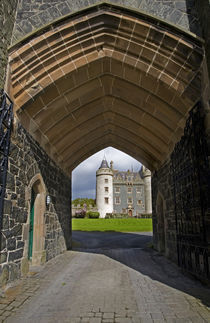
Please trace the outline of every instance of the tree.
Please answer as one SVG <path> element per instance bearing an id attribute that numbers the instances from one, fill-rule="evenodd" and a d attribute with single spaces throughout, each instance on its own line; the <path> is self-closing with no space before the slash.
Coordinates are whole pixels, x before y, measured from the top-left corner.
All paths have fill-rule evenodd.
<path id="1" fill-rule="evenodd" d="M 72 203 L 75 207 L 76 206 L 79 204 L 82 208 L 84 205 L 85 203 L 87 207 L 91 206 L 89 205 L 96 206 L 96 201 L 94 199 L 88 198 L 77 198 L 73 200 Z"/>

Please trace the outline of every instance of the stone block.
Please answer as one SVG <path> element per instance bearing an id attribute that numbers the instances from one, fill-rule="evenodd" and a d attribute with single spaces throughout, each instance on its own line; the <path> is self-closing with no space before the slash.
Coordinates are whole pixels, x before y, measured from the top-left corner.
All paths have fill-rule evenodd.
<path id="1" fill-rule="evenodd" d="M 9 280 L 12 281 L 19 278 L 20 276 L 20 268 L 19 264 L 15 263 L 9 263 Z"/>
<path id="2" fill-rule="evenodd" d="M 29 232 L 29 224 L 24 224 L 23 227 L 23 238 L 24 242 L 26 240 L 28 240 Z"/>
<path id="3" fill-rule="evenodd" d="M 22 276 L 26 276 L 29 271 L 29 262 L 27 258 L 23 258 L 21 261 L 21 274 Z"/>
<path id="4" fill-rule="evenodd" d="M 23 254 L 23 249 L 20 249 L 12 252 L 10 250 L 9 254 L 8 259 L 9 263 L 11 261 L 17 260 L 22 258 Z"/>
<path id="5" fill-rule="evenodd" d="M 15 191 L 15 182 L 14 175 L 8 172 L 7 173 L 7 189 L 9 189 L 13 191 Z"/>
<path id="6" fill-rule="evenodd" d="M 7 262 L 7 252 L 0 252 L 0 264 Z"/>
<path id="7" fill-rule="evenodd" d="M 12 237 L 14 238 L 11 238 L 7 239 L 7 248 L 9 251 L 17 249 L 16 248 L 16 238 Z"/>
<path id="8" fill-rule="evenodd" d="M 43 252 L 42 250 L 41 260 L 41 264 L 44 264 L 46 261 L 46 250 L 44 250 Z"/>
<path id="9" fill-rule="evenodd" d="M 7 284 L 9 277 L 9 267 L 6 265 L 5 265 L 2 270 L 1 274 L 0 275 L 0 286 L 5 286 Z"/>
<path id="10" fill-rule="evenodd" d="M 4 213 L 3 220 L 3 230 L 7 230 L 8 233 L 9 225 L 9 215 L 5 215 Z"/>
<path id="11" fill-rule="evenodd" d="M 17 249 L 22 248 L 23 248 L 25 244 L 24 245 L 24 241 L 17 241 Z"/>
<path id="12" fill-rule="evenodd" d="M 4 250 L 6 247 L 6 239 L 2 232 L 0 234 L 0 251 Z"/>
<path id="13" fill-rule="evenodd" d="M 4 214 L 6 214 L 10 215 L 11 213 L 12 206 L 12 202 L 9 200 L 5 200 L 4 203 Z"/>

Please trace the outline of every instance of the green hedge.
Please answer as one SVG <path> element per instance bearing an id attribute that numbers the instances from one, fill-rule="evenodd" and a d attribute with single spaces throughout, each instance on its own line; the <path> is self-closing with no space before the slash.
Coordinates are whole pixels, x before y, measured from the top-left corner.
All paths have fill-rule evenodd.
<path id="1" fill-rule="evenodd" d="M 91 219 L 95 219 L 99 218 L 100 214 L 101 213 L 97 212 L 90 211 L 88 212 L 87 212 L 86 216 Z"/>
<path id="2" fill-rule="evenodd" d="M 84 210 L 79 210 L 78 212 L 77 210 L 74 217 L 77 218 L 85 218 L 86 214 L 86 211 Z"/>
<path id="3" fill-rule="evenodd" d="M 119 218 L 129 218 L 130 216 L 126 213 L 127 214 L 123 213 L 118 213 L 120 214 L 116 213 L 106 213 L 105 219 L 106 217 L 106 219 Z"/>

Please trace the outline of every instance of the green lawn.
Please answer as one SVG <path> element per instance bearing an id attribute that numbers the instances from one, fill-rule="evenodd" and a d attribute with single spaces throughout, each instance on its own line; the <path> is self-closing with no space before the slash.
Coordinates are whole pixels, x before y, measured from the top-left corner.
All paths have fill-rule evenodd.
<path id="1" fill-rule="evenodd" d="M 152 219 L 137 219 L 133 218 L 123 219 L 88 219 L 84 218 L 86 219 L 72 219 L 72 229 L 74 230 L 85 231 L 107 231 L 128 232 L 148 232 L 152 231 Z"/>

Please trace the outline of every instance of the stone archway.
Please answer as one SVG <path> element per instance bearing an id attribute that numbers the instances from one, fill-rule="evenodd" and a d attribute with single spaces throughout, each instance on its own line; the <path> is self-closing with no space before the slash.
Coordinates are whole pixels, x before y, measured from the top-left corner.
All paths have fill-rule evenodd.
<path id="1" fill-rule="evenodd" d="M 27 232 L 25 244 L 24 256 L 30 261 L 32 265 L 40 265 L 46 261 L 45 240 L 45 232 L 46 234 L 45 225 L 45 219 L 44 215 L 46 208 L 46 189 L 42 178 L 40 174 L 35 175 L 31 181 L 27 191 L 28 209 Z M 30 224 L 31 220 L 31 204 L 32 194 L 34 194 L 34 208 L 33 231 L 33 235 L 32 248 L 31 257 L 29 257 Z"/>
<path id="2" fill-rule="evenodd" d="M 160 251 L 175 256 L 175 236 L 176 232 L 175 223 L 168 220 L 169 213 L 174 214 L 172 186 L 169 180 L 170 168 L 170 156 L 183 134 L 189 112 L 203 97 L 202 83 L 203 73 L 202 67 L 205 62 L 205 54 L 202 40 L 191 34 L 153 17 L 124 8 L 101 4 L 63 18 L 30 35 L 9 49 L 10 74 L 8 78 L 11 83 L 10 93 L 14 100 L 16 117 L 25 129 L 64 173 L 69 175 L 78 164 L 94 153 L 110 145 L 127 153 L 141 162 L 154 173 L 159 171 L 159 182 L 157 186 L 164 195 L 156 198 L 157 188 L 154 195 L 160 222 L 157 232 L 160 239 L 159 246 Z M 165 236 L 165 217 L 171 232 Z M 68 218 L 62 220 L 63 227 L 69 225 Z M 43 196 L 40 195 L 40 201 L 44 201 Z M 161 184 L 166 178 L 166 185 Z M 165 189 L 170 186 L 169 192 Z M 164 208 L 167 201 L 167 209 Z"/>
<path id="3" fill-rule="evenodd" d="M 152 171 L 158 169 L 172 151 L 175 144 L 181 138 L 188 112 L 200 98 L 200 69 L 204 58 L 203 43 L 191 34 L 181 31 L 170 25 L 141 13 L 136 13 L 124 8 L 101 4 L 53 23 L 41 31 L 30 36 L 10 49 L 10 60 L 12 93 L 15 103 L 15 112 L 21 123 L 54 161 L 68 174 L 81 162 L 97 151 L 109 145 L 126 152 L 141 162 Z"/>

